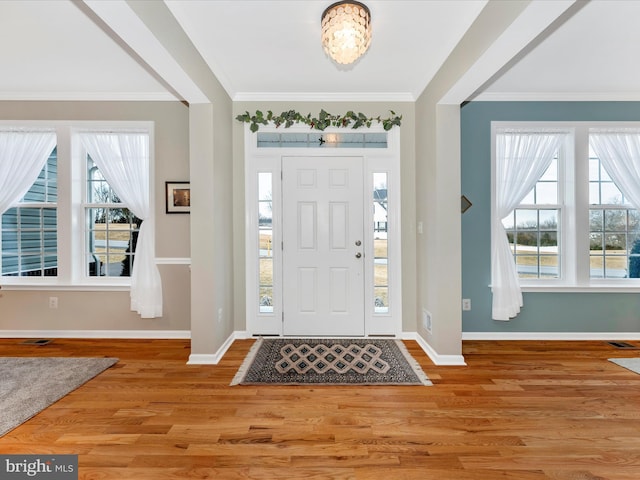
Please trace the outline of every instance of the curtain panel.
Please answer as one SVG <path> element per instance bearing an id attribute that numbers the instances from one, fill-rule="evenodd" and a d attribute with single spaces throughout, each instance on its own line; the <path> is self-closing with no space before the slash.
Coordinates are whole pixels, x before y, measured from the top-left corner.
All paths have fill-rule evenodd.
<path id="1" fill-rule="evenodd" d="M 617 129 L 615 130 L 604 130 L 590 131 L 589 138 L 591 148 L 600 160 L 605 169 L 616 185 L 636 210 L 640 208 L 640 129 Z"/>
<path id="2" fill-rule="evenodd" d="M 135 251 L 135 258 L 131 275 L 131 309 L 139 313 L 142 318 L 153 318 L 162 316 L 162 287 L 160 274 L 155 261 L 155 233 L 154 220 L 151 214 L 149 166 L 149 133 L 133 132 L 81 132 L 80 136 L 82 143 L 102 174 L 118 196 L 135 215 L 142 220 Z"/>
<path id="3" fill-rule="evenodd" d="M 525 130 L 509 129 L 501 129 L 496 132 L 495 143 L 496 154 L 493 179 L 495 196 L 492 208 L 492 240 L 491 263 L 492 289 L 492 319 L 506 321 L 518 315 L 523 304 L 523 299 L 515 262 L 502 220 L 514 210 L 531 190 L 550 165 L 565 135 L 556 131 L 542 131 L 538 129 L 534 132 Z"/>
<path id="4" fill-rule="evenodd" d="M 50 129 L 44 130 L 28 130 L 12 129 L 10 130 L 0 131 L 0 215 L 19 202 L 29 190 L 37 178 L 56 145 L 56 132 Z"/>

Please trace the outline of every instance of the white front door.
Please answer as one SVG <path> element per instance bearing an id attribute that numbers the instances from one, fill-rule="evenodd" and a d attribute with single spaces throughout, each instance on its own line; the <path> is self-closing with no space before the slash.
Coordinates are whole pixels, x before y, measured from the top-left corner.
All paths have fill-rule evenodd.
<path id="1" fill-rule="evenodd" d="M 282 157 L 283 237 L 283 334 L 294 336 L 363 336 L 365 332 L 364 311 L 364 258 L 363 161 L 363 157 Z"/>

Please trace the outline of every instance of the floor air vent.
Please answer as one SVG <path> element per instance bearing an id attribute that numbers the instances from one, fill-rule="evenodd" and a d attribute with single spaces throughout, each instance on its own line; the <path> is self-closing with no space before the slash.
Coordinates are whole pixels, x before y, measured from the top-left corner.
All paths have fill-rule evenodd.
<path id="1" fill-rule="evenodd" d="M 638 349 L 638 347 L 629 343 L 625 342 L 607 342 L 607 343 L 615 348 L 622 349 Z"/>
<path id="2" fill-rule="evenodd" d="M 23 345 L 37 345 L 39 346 L 46 345 L 52 342 L 52 340 L 50 339 L 30 339 L 22 342 L 20 343 Z"/>

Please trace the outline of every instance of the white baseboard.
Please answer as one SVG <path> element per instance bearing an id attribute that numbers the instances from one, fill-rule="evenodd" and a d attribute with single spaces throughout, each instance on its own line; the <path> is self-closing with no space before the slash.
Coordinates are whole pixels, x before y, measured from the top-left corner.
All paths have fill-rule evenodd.
<path id="1" fill-rule="evenodd" d="M 234 331 L 234 339 L 239 339 L 237 340 L 246 339 L 253 338 L 253 337 L 249 332 L 245 330 L 246 331 Z"/>
<path id="2" fill-rule="evenodd" d="M 435 365 L 444 366 L 466 366 L 466 365 L 463 355 L 443 355 L 439 354 L 427 343 L 425 339 L 416 332 L 402 332 L 402 339 L 411 340 L 415 340 Z"/>
<path id="3" fill-rule="evenodd" d="M 0 338 L 69 338 L 92 339 L 191 339 L 191 332 L 188 330 L 0 330 Z"/>
<path id="4" fill-rule="evenodd" d="M 191 354 L 187 363 L 193 365 L 215 365 L 220 361 L 236 339 L 244 339 L 249 338 L 248 332 L 244 331 L 234 331 L 225 341 L 221 347 L 215 353 L 209 354 Z"/>
<path id="5" fill-rule="evenodd" d="M 640 340 L 640 332 L 462 332 L 462 340 L 548 340 L 571 341 L 586 340 L 599 341 L 622 340 Z"/>

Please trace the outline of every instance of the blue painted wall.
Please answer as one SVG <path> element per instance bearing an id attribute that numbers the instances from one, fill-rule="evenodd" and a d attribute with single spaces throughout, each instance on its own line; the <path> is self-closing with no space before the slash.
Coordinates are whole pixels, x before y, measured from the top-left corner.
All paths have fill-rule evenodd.
<path id="1" fill-rule="evenodd" d="M 524 306 L 520 314 L 509 322 L 491 320 L 490 262 L 491 150 L 490 125 L 492 121 L 640 121 L 640 102 L 470 102 L 461 108 L 461 192 L 474 204 L 462 217 L 462 297 L 472 299 L 472 310 L 463 312 L 462 323 L 463 332 L 640 332 L 640 294 L 624 293 L 524 293 Z"/>

